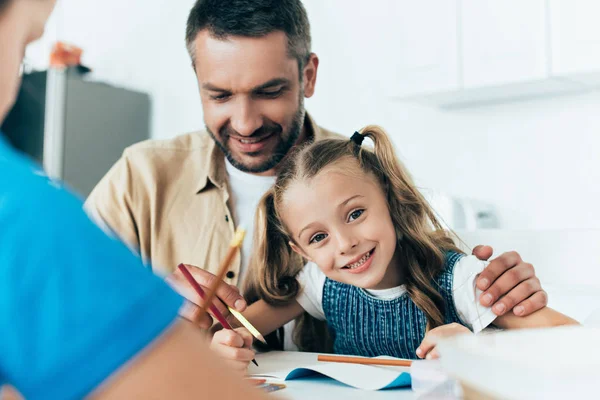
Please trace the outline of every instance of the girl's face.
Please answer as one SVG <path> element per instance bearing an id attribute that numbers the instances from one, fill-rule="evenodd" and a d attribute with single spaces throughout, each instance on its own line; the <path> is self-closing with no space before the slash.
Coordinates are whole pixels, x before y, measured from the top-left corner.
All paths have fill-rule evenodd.
<path id="1" fill-rule="evenodd" d="M 284 194 L 281 217 L 293 240 L 292 248 L 307 259 L 316 263 L 328 278 L 367 289 L 382 289 L 396 286 L 401 283 L 399 267 L 395 261 L 395 255 L 397 239 L 385 196 L 375 177 L 363 172 L 355 161 L 347 159 L 326 168 L 311 180 L 298 182 L 291 185 Z"/>

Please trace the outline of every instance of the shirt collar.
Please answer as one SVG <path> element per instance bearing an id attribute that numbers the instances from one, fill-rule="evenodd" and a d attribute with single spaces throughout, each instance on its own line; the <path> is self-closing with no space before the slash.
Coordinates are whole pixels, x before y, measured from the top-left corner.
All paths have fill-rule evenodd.
<path id="1" fill-rule="evenodd" d="M 224 187 L 226 179 L 225 158 L 223 153 L 212 138 L 210 138 L 206 154 L 210 155 L 204 159 L 207 164 L 200 168 L 200 174 L 198 186 L 196 190 L 196 194 L 204 190 L 210 185 L 212 185 L 220 189 Z"/>
<path id="2" fill-rule="evenodd" d="M 206 158 L 207 166 L 206 164 L 202 170 L 207 172 L 199 174 L 198 185 L 196 189 L 196 193 L 199 193 L 207 188 L 209 183 L 222 190 L 225 186 L 227 178 L 227 174 L 225 164 L 225 158 L 223 153 L 219 147 L 215 143 L 214 139 L 210 139 L 207 152 L 210 156 Z M 307 134 L 310 141 L 319 140 L 323 138 L 324 134 L 322 130 L 307 112 L 305 116 L 304 126 L 307 130 Z"/>

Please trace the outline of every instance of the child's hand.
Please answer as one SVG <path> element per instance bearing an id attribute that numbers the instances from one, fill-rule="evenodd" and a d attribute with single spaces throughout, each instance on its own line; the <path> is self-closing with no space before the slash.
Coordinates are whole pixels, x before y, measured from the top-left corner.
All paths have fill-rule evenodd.
<path id="1" fill-rule="evenodd" d="M 255 356 L 255 353 L 252 349 L 253 337 L 247 329 L 243 328 L 238 328 L 234 330 L 223 329 L 216 332 L 213 337 L 211 343 L 211 349 L 221 356 L 232 369 L 243 373 L 246 371 L 249 364 Z"/>
<path id="2" fill-rule="evenodd" d="M 452 336 L 459 334 L 472 333 L 469 329 L 457 323 L 453 323 L 449 324 L 443 325 L 429 331 L 417 349 L 416 354 L 419 358 L 434 359 L 439 358 L 439 354 L 435 346 L 438 338 Z"/>

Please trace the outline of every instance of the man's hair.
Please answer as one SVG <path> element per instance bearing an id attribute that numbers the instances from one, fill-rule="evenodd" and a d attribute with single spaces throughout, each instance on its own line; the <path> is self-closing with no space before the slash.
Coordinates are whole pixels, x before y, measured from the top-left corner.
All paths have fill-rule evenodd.
<path id="1" fill-rule="evenodd" d="M 8 4 L 12 0 L 0 0 L 0 12 L 4 10 L 4 9 Z"/>
<path id="2" fill-rule="evenodd" d="M 300 0 L 197 0 L 190 12 L 187 23 L 186 32 L 186 45 L 194 66 L 196 62 L 195 46 L 194 42 L 199 32 L 205 29 L 215 38 L 224 39 L 229 36 L 262 37 L 276 31 L 281 31 L 286 34 L 288 41 L 288 52 L 291 58 L 296 58 L 300 72 L 310 57 L 311 45 L 310 27 L 306 11 Z"/>

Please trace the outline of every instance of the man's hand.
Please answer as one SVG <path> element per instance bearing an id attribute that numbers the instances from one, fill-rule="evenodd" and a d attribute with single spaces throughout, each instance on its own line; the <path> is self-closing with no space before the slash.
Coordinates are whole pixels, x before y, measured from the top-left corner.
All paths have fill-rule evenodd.
<path id="1" fill-rule="evenodd" d="M 480 303 L 484 306 L 492 306 L 493 313 L 499 316 L 511 310 L 518 316 L 526 316 L 546 306 L 548 301 L 546 292 L 542 289 L 540 281 L 536 276 L 533 265 L 523 261 L 517 252 L 507 252 L 494 259 L 490 263 L 479 276 L 476 283 L 478 288 L 483 291 L 480 297 Z M 473 253 L 479 260 L 487 260 L 492 256 L 493 250 L 490 246 L 480 246 L 473 248 Z"/>
<path id="2" fill-rule="evenodd" d="M 204 329 L 209 329 L 212 324 L 212 319 L 209 313 L 200 313 L 200 307 L 203 303 L 203 301 L 183 275 L 179 269 L 174 269 L 176 270 L 164 279 L 169 285 L 181 295 L 188 300 L 180 310 L 180 315 Z M 216 290 L 216 295 L 212 302 L 226 318 L 229 314 L 227 305 L 241 312 L 244 311 L 247 306 L 246 302 L 240 294 L 238 288 L 221 281 Z M 206 271 L 194 266 L 186 265 L 191 274 L 207 294 L 208 292 L 208 287 L 214 287 L 216 276 Z"/>

